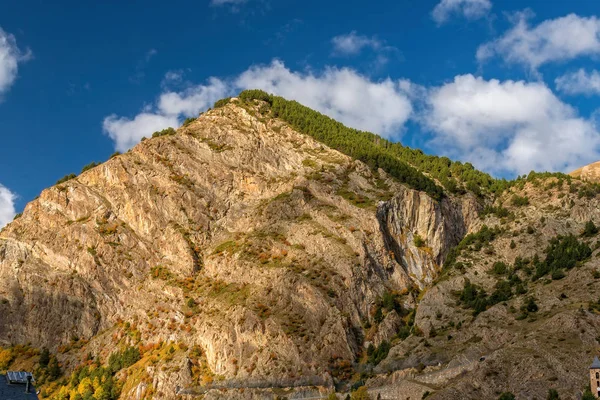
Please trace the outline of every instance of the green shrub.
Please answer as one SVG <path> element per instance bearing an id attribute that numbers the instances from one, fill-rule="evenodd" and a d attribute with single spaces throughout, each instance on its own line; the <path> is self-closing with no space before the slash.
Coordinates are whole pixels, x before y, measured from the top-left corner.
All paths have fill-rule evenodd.
<path id="1" fill-rule="evenodd" d="M 140 352 L 138 347 L 133 346 L 129 346 L 124 350 L 111 353 L 108 360 L 109 368 L 113 373 L 115 373 L 124 368 L 127 368 L 135 363 L 140 360 L 141 356 Z"/>
<path id="2" fill-rule="evenodd" d="M 61 184 L 77 177 L 75 174 L 71 173 L 63 177 L 56 182 L 57 186 L 59 184 Z"/>
<path id="3" fill-rule="evenodd" d="M 380 345 L 373 349 L 371 353 L 368 357 L 368 362 L 374 365 L 378 365 L 380 362 L 386 358 L 388 354 L 390 349 L 390 345 L 387 341 L 383 341 Z"/>
<path id="4" fill-rule="evenodd" d="M 578 193 L 578 197 L 581 198 L 585 197 L 589 199 L 593 198 L 600 193 L 600 184 L 596 183 L 587 182 L 584 184 L 580 186 Z"/>
<path id="5" fill-rule="evenodd" d="M 381 306 L 380 308 L 379 306 L 376 310 L 374 317 L 374 321 L 378 324 L 382 322 L 384 318 L 382 310 Z"/>
<path id="6" fill-rule="evenodd" d="M 529 205 L 529 200 L 527 196 L 521 197 L 523 196 L 514 195 L 513 196 L 511 199 L 512 206 L 513 205 L 519 207 Z"/>
<path id="7" fill-rule="evenodd" d="M 499 261 L 494 263 L 492 269 L 492 273 L 496 275 L 503 275 L 507 273 L 508 271 L 508 265 L 503 262 L 502 262 Z"/>
<path id="8" fill-rule="evenodd" d="M 588 387 L 584 392 L 582 397 L 581 400 L 596 400 L 597 398 L 591 391 Z"/>
<path id="9" fill-rule="evenodd" d="M 231 97 L 226 97 L 228 98 L 221 99 L 215 102 L 213 106 L 214 109 L 220 108 L 228 104 L 231 99 Z"/>
<path id="10" fill-rule="evenodd" d="M 510 247 L 509 245 L 510 249 L 514 249 L 516 248 L 516 244 L 514 240 L 511 240 Z"/>
<path id="11" fill-rule="evenodd" d="M 255 90 L 246 90 L 240 93 L 238 97 L 242 100 L 247 101 L 257 100 L 264 101 L 272 105 L 274 101 L 274 96 L 272 96 L 266 92 L 261 90 L 253 89 Z M 292 103 L 294 102 L 289 102 Z"/>
<path id="12" fill-rule="evenodd" d="M 424 247 L 425 245 L 425 241 L 417 234 L 415 234 L 413 238 L 414 245 L 418 248 Z"/>
<path id="13" fill-rule="evenodd" d="M 554 271 L 553 271 L 551 275 L 552 280 L 559 280 L 565 277 L 566 276 L 563 270 L 559 269 Z"/>
<path id="14" fill-rule="evenodd" d="M 400 340 L 404 340 L 410 336 L 410 327 L 408 326 L 401 326 L 396 335 L 396 337 L 400 339 Z"/>
<path id="15" fill-rule="evenodd" d="M 586 237 L 590 237 L 594 236 L 598 233 L 599 229 L 598 228 L 594 223 L 594 222 L 590 220 L 585 225 L 584 230 L 582 234 L 582 236 Z"/>
<path id="16" fill-rule="evenodd" d="M 92 162 L 86 165 L 82 168 L 81 173 L 83 173 L 97 166 L 101 165 L 101 163 Z"/>
<path id="17" fill-rule="evenodd" d="M 537 312 L 539 308 L 535 302 L 535 299 L 532 297 L 528 297 L 523 304 L 520 309 L 524 314 Z"/>
<path id="18" fill-rule="evenodd" d="M 515 395 L 510 392 L 503 392 L 498 399 L 499 400 L 515 400 Z"/>
<path id="19" fill-rule="evenodd" d="M 536 269 L 535 280 L 549 273 L 553 273 L 559 270 L 569 270 L 585 260 L 592 255 L 592 250 L 586 243 L 578 241 L 576 237 L 572 235 L 562 236 L 559 235 L 551 240 L 545 251 L 546 257 L 543 262 L 539 261 L 539 257 L 534 257 L 534 265 Z M 561 274 L 557 272 L 558 276 Z"/>
<path id="20" fill-rule="evenodd" d="M 459 294 L 459 302 L 464 306 L 473 310 L 473 315 L 476 316 L 487 309 L 487 308 L 508 300 L 513 297 L 512 287 L 515 282 L 519 281 L 516 285 L 516 291 L 518 295 L 527 292 L 517 275 L 515 274 L 510 278 L 513 280 L 501 280 L 496 283 L 494 290 L 489 297 L 484 290 L 476 285 L 472 284 L 469 279 L 465 278 L 463 290 Z"/>
<path id="21" fill-rule="evenodd" d="M 122 152 L 117 151 L 115 152 L 112 154 L 111 153 L 110 159 L 114 158 L 122 154 L 120 153 Z"/>
<path id="22" fill-rule="evenodd" d="M 196 121 L 197 118 L 191 117 L 190 118 L 186 118 L 184 121 L 182 126 L 184 126 L 184 127 L 190 124 L 195 121 Z"/>
<path id="23" fill-rule="evenodd" d="M 512 296 L 512 290 L 511 285 L 509 281 L 502 280 L 496 283 L 494 292 L 490 296 L 487 302 L 489 306 L 490 306 L 509 300 Z"/>
<path id="24" fill-rule="evenodd" d="M 547 400 L 560 400 L 560 397 L 558 393 L 555 389 L 549 389 L 547 397 Z"/>
<path id="25" fill-rule="evenodd" d="M 473 315 L 475 316 L 482 312 L 486 310 L 488 305 L 487 296 L 484 290 L 475 285 L 471 283 L 469 279 L 465 278 L 463 290 L 460 292 L 459 297 L 460 302 L 467 307 L 473 309 Z"/>
<path id="26" fill-rule="evenodd" d="M 499 218 L 503 218 L 507 217 L 511 214 L 510 213 L 508 209 L 501 206 L 493 207 L 495 206 L 489 206 L 489 205 L 484 207 L 483 211 L 481 212 L 480 216 L 484 216 L 493 214 L 497 216 Z"/>
<path id="27" fill-rule="evenodd" d="M 157 131 L 152 134 L 152 138 L 156 138 L 158 137 L 174 135 L 176 134 L 176 130 L 174 128 L 170 127 L 159 131 Z"/>

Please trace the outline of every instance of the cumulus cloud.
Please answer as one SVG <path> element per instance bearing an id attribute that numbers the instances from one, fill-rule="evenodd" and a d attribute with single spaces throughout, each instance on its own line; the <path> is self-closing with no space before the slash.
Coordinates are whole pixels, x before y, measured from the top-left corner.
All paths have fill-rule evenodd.
<path id="1" fill-rule="evenodd" d="M 16 197 L 10 190 L 1 184 L 0 185 L 0 230 L 7 224 L 12 221 L 16 213 L 15 209 L 14 204 Z"/>
<path id="2" fill-rule="evenodd" d="M 142 137 L 148 137 L 155 131 L 179 125 L 184 117 L 192 117 L 212 106 L 215 101 L 245 89 L 261 89 L 302 103 L 350 126 L 379 133 L 387 137 L 398 136 L 413 110 L 406 89 L 407 82 L 388 79 L 380 81 L 373 81 L 351 69 L 326 68 L 322 73 L 302 72 L 291 71 L 281 61 L 275 60 L 270 64 L 254 66 L 245 71 L 238 76 L 228 80 L 210 78 L 205 85 L 192 85 L 181 91 L 165 90 L 158 98 L 155 103 L 132 118 L 122 117 L 112 114 L 103 120 L 103 131 L 114 141 L 116 150 L 125 151 L 139 142 Z"/>
<path id="3" fill-rule="evenodd" d="M 566 74 L 556 79 L 555 81 L 557 89 L 564 93 L 572 95 L 579 94 L 592 95 L 596 95 L 600 94 L 600 71 L 594 70 L 588 73 L 583 69 L 579 69 L 578 71 Z"/>
<path id="4" fill-rule="evenodd" d="M 182 118 L 195 116 L 212 105 L 215 101 L 226 96 L 229 89 L 226 83 L 216 78 L 210 78 L 206 85 L 193 85 L 180 92 L 167 91 L 161 94 L 155 105 L 148 106 L 140 113 L 133 118 L 121 117 L 114 114 L 105 118 L 103 122 L 103 131 L 115 142 L 115 149 L 119 151 L 125 151 L 132 147 L 140 141 L 142 137 L 149 137 L 152 133 L 166 128 L 179 126 Z"/>
<path id="5" fill-rule="evenodd" d="M 166 92 L 161 95 L 158 102 L 158 110 L 163 115 L 183 115 L 187 117 L 193 116 L 213 105 L 214 102 L 226 96 L 229 90 L 228 84 L 221 80 L 216 78 L 209 78 L 207 85 L 200 85 L 192 86 L 180 92 Z"/>
<path id="6" fill-rule="evenodd" d="M 18 74 L 18 68 L 19 64 L 28 60 L 32 57 L 32 52 L 28 49 L 24 52 L 19 49 L 14 36 L 6 32 L 0 27 L 0 97 L 4 93 L 8 91 L 16 79 Z"/>
<path id="7" fill-rule="evenodd" d="M 318 74 L 290 71 L 281 61 L 275 60 L 269 65 L 251 67 L 236 79 L 235 86 L 242 89 L 258 88 L 304 104 L 354 128 L 375 132 L 387 137 L 396 136 L 412 113 L 412 105 L 398 82 L 388 79 L 381 81 L 373 81 L 351 69 L 326 68 L 322 73 Z"/>
<path id="8" fill-rule="evenodd" d="M 471 20 L 479 19 L 487 15 L 492 8 L 492 4 L 490 0 L 443 0 L 432 10 L 432 19 L 440 25 L 446 22 L 453 15 L 461 15 L 465 18 Z"/>
<path id="9" fill-rule="evenodd" d="M 532 170 L 567 171 L 598 159 L 600 154 L 600 134 L 592 122 L 577 115 L 576 110 L 564 103 L 542 82 L 484 80 L 469 74 L 455 77 L 454 81 L 430 90 L 425 110 L 420 121 L 434 133 L 433 146 L 450 155 L 471 161 L 479 167 L 492 172 L 526 173 Z"/>
<path id="10" fill-rule="evenodd" d="M 114 114 L 105 118 L 103 122 L 103 129 L 114 142 L 116 150 L 123 152 L 134 146 L 144 137 L 148 137 L 154 132 L 170 127 L 178 127 L 178 120 L 177 116 L 167 116 L 158 114 L 143 112 L 130 119 L 123 117 L 119 117 Z"/>
<path id="11" fill-rule="evenodd" d="M 513 19 L 514 26 L 497 39 L 479 47 L 477 51 L 477 59 L 481 62 L 496 56 L 500 56 L 508 63 L 522 64 L 529 67 L 532 71 L 536 71 L 539 66 L 550 62 L 565 61 L 579 57 L 600 55 L 600 20 L 594 16 L 590 17 L 581 17 L 575 14 L 570 14 L 563 17 L 544 21 L 535 27 L 531 27 L 528 22 L 532 15 L 529 11 L 516 14 Z"/>

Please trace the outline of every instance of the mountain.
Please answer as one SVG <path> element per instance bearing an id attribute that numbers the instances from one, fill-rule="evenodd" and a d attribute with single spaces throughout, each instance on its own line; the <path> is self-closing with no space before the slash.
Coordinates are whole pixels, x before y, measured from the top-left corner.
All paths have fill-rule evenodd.
<path id="1" fill-rule="evenodd" d="M 584 180 L 592 182 L 600 182 L 600 161 L 593 163 L 580 168 L 570 173 L 571 176 Z"/>
<path id="2" fill-rule="evenodd" d="M 569 399 L 587 384 L 589 366 L 600 341 L 598 247 L 596 222 L 600 221 L 598 187 L 563 174 L 535 174 L 513 181 L 496 180 L 468 165 L 429 155 L 347 127 L 299 104 L 258 91 L 251 91 L 217 102 L 214 108 L 176 130 L 158 132 L 129 151 L 44 190 L 0 235 L 0 369 L 33 369 L 43 398 L 126 399 L 204 398 L 209 399 L 318 398 L 336 390 L 342 396 L 364 385 L 373 398 L 447 399 L 494 398 L 509 390 L 521 398 L 543 398 L 551 387 Z"/>

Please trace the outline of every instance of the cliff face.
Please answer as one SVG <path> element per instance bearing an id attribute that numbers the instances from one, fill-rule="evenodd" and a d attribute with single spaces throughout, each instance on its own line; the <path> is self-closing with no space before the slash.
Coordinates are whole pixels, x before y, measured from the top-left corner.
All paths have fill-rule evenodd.
<path id="1" fill-rule="evenodd" d="M 387 248 L 392 251 L 398 263 L 403 266 L 405 271 L 421 289 L 432 283 L 437 276 L 448 250 L 457 245 L 472 225 L 477 223 L 477 219 L 479 206 L 475 198 L 468 196 L 462 199 L 445 198 L 440 202 L 436 202 L 424 193 L 404 188 L 400 188 L 397 194 L 390 201 L 381 203 L 378 209 L 378 216 L 380 223 L 380 230 Z M 419 246 L 418 238 L 423 239 L 423 244 Z"/>
<path id="2" fill-rule="evenodd" d="M 160 361 L 177 372 L 167 373 L 159 366 L 143 366 L 142 378 L 128 378 L 123 398 L 139 398 L 151 389 L 160 398 L 174 398 L 175 392 L 200 390 L 201 382 L 224 387 L 253 387 L 314 385 L 331 386 L 358 357 L 364 342 L 363 325 L 373 319 L 373 307 L 385 291 L 407 292 L 414 287 L 423 288 L 434 280 L 448 249 L 457 244 L 475 221 L 477 202 L 472 198 L 447 198 L 438 203 L 422 193 L 404 187 L 381 171 L 373 172 L 364 165 L 297 132 L 277 120 L 264 118 L 257 110 L 232 103 L 205 114 L 173 135 L 144 141 L 131 150 L 71 180 L 48 189 L 26 207 L 23 215 L 0 232 L 0 343 L 29 343 L 61 350 L 65 370 L 74 367 L 87 352 L 105 358 L 118 344 L 184 343 L 173 359 Z M 370 332 L 376 343 L 395 332 Z M 190 359 L 190 349 L 197 349 L 200 361 Z M 200 373 L 187 364 L 197 362 L 203 365 Z M 405 307 L 414 307 L 414 298 L 407 296 Z M 415 234 L 424 240 L 417 248 Z"/>
<path id="3" fill-rule="evenodd" d="M 266 104 L 234 101 L 209 112 L 170 135 L 150 139 L 69 181 L 47 189 L 25 208 L 24 214 L 0 232 L 0 345 L 31 343 L 34 347 L 50 346 L 67 373 L 92 357 L 104 362 L 115 350 L 136 345 L 142 358 L 115 376 L 123 383 L 122 399 L 230 399 L 315 398 L 336 388 L 345 394 L 352 384 L 365 384 L 373 397 L 421 399 L 428 391 L 436 399 L 494 398 L 508 390 L 522 398 L 544 398 L 549 388 L 557 388 L 563 398 L 575 398 L 587 381 L 588 366 L 600 342 L 600 275 L 598 231 L 589 222 L 600 223 L 600 199 L 597 187 L 562 175 L 539 175 L 518 182 L 494 199 L 465 194 L 435 201 L 426 194 L 403 186 L 381 170 L 376 171 L 294 130 L 271 115 Z M 573 255 L 574 242 L 588 247 L 576 262 L 544 272 L 548 248 L 566 243 L 563 254 Z"/>

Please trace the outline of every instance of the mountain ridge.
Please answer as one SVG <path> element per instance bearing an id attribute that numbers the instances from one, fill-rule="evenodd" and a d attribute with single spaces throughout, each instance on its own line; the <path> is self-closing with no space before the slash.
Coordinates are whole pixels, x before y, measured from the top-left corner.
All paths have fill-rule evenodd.
<path id="1" fill-rule="evenodd" d="M 139 350 L 139 356 L 102 372 L 122 398 L 196 398 L 272 398 L 282 386 L 288 395 L 323 396 L 335 388 L 342 393 L 363 384 L 375 395 L 421 398 L 426 391 L 434 398 L 490 398 L 497 390 L 511 389 L 528 396 L 541 394 L 555 381 L 566 394 L 586 381 L 574 371 L 550 381 L 517 379 L 509 389 L 505 377 L 487 375 L 488 364 L 502 370 L 510 364 L 502 357 L 513 356 L 511 342 L 529 349 L 533 346 L 506 327 L 514 326 L 532 336 L 548 334 L 543 324 L 558 315 L 576 326 L 580 318 L 571 304 L 591 304 L 584 318 L 590 332 L 598 326 L 591 295 L 577 289 L 585 271 L 595 292 L 596 259 L 588 257 L 571 270 L 561 268 L 563 279 L 533 278 L 525 271 L 538 268 L 533 256 L 557 235 L 580 234 L 589 219 L 599 220 L 597 192 L 580 181 L 560 174 L 534 174 L 508 183 L 501 193 L 489 182 L 477 195 L 468 189 L 432 197 L 385 172 L 386 164 L 366 164 L 325 145 L 303 130 L 304 121 L 321 121 L 297 106 L 280 113 L 293 102 L 252 91 L 220 102 L 198 119 L 138 144 L 133 150 L 41 192 L 40 198 L 28 204 L 23 214 L 0 232 L 0 311 L 7 317 L 0 322 L 0 343 L 49 346 L 65 372 L 86 376 L 105 367 L 118 349 L 124 355 Z M 45 393 L 56 399 L 85 385 L 82 379 L 51 380 L 43 367 L 39 374 Z M 569 350 L 580 369 L 596 339 L 588 334 Z M 457 297 L 467 278 L 474 286 L 484 307 L 474 316 L 472 303 Z M 536 299 L 541 310 L 517 321 L 508 309 L 519 309 L 529 296 Z M 11 350 L 15 361 L 39 365 L 36 351 Z M 525 360 L 521 366 L 526 375 L 535 373 L 535 366 Z M 505 263 L 496 274 L 488 271 L 497 262 Z M 517 268 L 516 255 L 530 260 Z M 297 115 L 296 129 L 284 121 Z M 593 236 L 576 239 L 592 245 Z M 518 278 L 526 293 L 517 294 Z M 478 365 L 482 354 L 491 362 Z M 569 299 L 552 300 L 560 297 L 561 289 Z M 562 360 L 554 367 L 569 368 Z M 549 352 L 539 357 L 557 357 Z"/>

